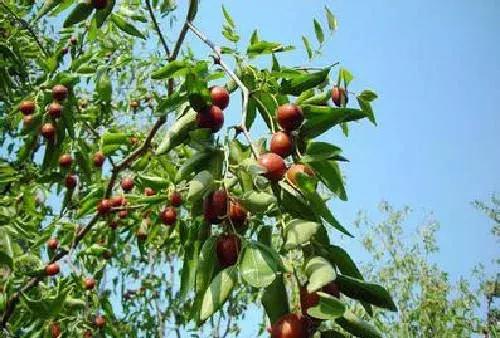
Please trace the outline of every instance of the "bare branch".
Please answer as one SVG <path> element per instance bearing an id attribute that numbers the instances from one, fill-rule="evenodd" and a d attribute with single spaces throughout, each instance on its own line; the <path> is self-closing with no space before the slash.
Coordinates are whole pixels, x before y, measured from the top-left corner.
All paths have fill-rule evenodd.
<path id="1" fill-rule="evenodd" d="M 161 31 L 153 11 L 153 9 L 151 5 L 150 0 L 145 0 L 146 5 L 153 23 L 155 29 L 159 37 L 161 43 L 164 49 L 168 59 L 169 57 L 170 59 L 170 51 L 165 39 Z"/>
<path id="2" fill-rule="evenodd" d="M 223 60 L 221 52 L 219 47 L 215 46 L 215 44 L 211 41 L 199 30 L 191 23 L 193 22 L 188 22 L 187 24 L 190 30 L 198 37 L 208 46 L 212 49 L 216 57 L 215 62 L 219 64 L 223 69 L 240 88 L 242 92 L 242 118 L 239 127 L 243 133 L 247 140 L 251 148 L 253 154 L 256 159 L 258 157 L 258 153 L 252 141 L 248 130 L 246 126 L 247 111 L 249 96 L 249 90 L 238 77 Z"/>

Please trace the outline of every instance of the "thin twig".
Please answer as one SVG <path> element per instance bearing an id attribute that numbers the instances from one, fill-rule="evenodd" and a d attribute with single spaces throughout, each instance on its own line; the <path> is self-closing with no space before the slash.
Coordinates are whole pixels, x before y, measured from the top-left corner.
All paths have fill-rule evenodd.
<path id="1" fill-rule="evenodd" d="M 170 58 L 170 51 L 165 39 L 161 31 L 153 11 L 153 9 L 151 5 L 150 0 L 145 0 L 146 5 L 148 10 L 155 29 L 158 35 L 162 45 L 168 58 Z"/>
<path id="2" fill-rule="evenodd" d="M 258 153 L 252 141 L 248 130 L 246 126 L 247 109 L 248 105 L 249 95 L 249 90 L 238 77 L 229 67 L 224 61 L 219 47 L 215 46 L 215 44 L 211 41 L 199 30 L 191 23 L 193 22 L 188 22 L 187 24 L 190 30 L 198 37 L 208 46 L 212 49 L 216 57 L 215 62 L 219 64 L 223 69 L 235 82 L 240 88 L 242 92 L 242 118 L 239 127 L 243 133 L 247 140 L 251 148 L 251 150 L 255 158 L 258 158 Z"/>
<path id="3" fill-rule="evenodd" d="M 5 3 L 1 2 L 1 4 L 9 13 L 15 20 L 19 22 L 24 29 L 26 29 L 36 42 L 38 45 L 43 54 L 48 57 L 49 55 L 48 53 L 43 46 L 36 33 L 35 32 L 27 22 L 23 19 L 17 16 Z"/>

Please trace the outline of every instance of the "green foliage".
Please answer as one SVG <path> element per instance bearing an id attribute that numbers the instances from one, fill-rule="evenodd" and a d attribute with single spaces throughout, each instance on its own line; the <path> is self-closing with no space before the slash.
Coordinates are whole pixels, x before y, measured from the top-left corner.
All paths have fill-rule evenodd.
<path id="1" fill-rule="evenodd" d="M 320 68 L 313 64 L 301 67 L 279 63 L 278 53 L 295 52 L 295 46 L 267 39 L 255 29 L 247 46 L 242 42 L 230 8 L 222 7 L 222 34 L 231 46 L 218 46 L 195 27 L 201 16 L 198 0 L 191 0 L 182 14 L 173 1 L 107 1 L 103 8 L 95 8 L 98 2 L 49 0 L 41 4 L 23 4 L 12 1 L 0 4 L 0 76 L 0 191 L 0 310 L 0 330 L 8 336 L 49 337 L 51 326 L 57 323 L 67 337 L 82 337 L 87 330 L 100 337 L 143 337 L 239 335 L 238 322 L 252 304 L 261 304 L 266 316 L 264 325 L 272 324 L 285 314 L 301 310 L 299 290 L 303 287 L 319 296 L 319 302 L 306 312 L 318 320 L 317 335 L 332 336 L 331 326 L 337 321 L 347 332 L 374 334 L 368 324 L 348 316 L 349 299 L 360 301 L 369 310 L 371 305 L 395 309 L 385 288 L 364 280 L 347 251 L 329 242 L 329 229 L 350 236 L 351 232 L 338 221 L 329 205 L 330 198 L 347 199 L 340 163 L 346 161 L 339 147 L 314 138 L 365 117 L 374 121 L 372 104 L 377 96 L 372 90 L 360 92 L 357 107 L 334 107 L 328 102 L 336 74 L 346 89 L 354 77 L 345 69 L 336 70 L 336 64 Z M 258 157 L 269 148 L 263 137 L 280 129 L 277 108 L 287 103 L 296 103 L 304 114 L 304 121 L 293 133 L 295 148 L 292 155 L 284 159 L 286 167 L 299 162 L 311 168 L 315 175 L 297 174 L 296 182 L 286 176 L 271 183 Z M 210 91 L 214 85 L 224 87 L 232 97 L 243 95 L 241 125 L 210 125 L 216 102 Z M 318 47 L 316 51 L 304 33 L 299 35 L 312 62 L 337 26 L 334 14 L 326 7 L 324 17 L 311 20 Z M 183 42 L 187 34 L 200 39 L 212 54 L 213 59 L 194 54 Z M 339 286 L 344 297 L 338 299 L 324 290 L 331 284 Z M 257 136 L 251 127 L 259 120 L 268 127 Z M 99 329 L 94 321 L 99 314 L 106 318 L 106 325 Z M 235 61 L 229 67 L 225 58 Z"/>

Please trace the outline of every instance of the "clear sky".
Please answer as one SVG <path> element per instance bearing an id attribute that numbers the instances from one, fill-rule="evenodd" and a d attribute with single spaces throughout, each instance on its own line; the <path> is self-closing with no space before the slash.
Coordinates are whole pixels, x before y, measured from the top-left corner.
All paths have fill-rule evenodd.
<path id="1" fill-rule="evenodd" d="M 219 3 L 223 2 L 237 22 L 242 41 L 246 43 L 253 29 L 258 28 L 263 39 L 301 45 L 300 36 L 305 33 L 314 41 L 311 17 L 316 16 L 324 21 L 323 7 L 326 3 L 337 16 L 339 25 L 337 33 L 329 42 L 317 64 L 329 64 L 338 60 L 356 76 L 352 89 L 374 88 L 380 96 L 375 105 L 378 128 L 364 121 L 353 129 L 347 140 L 338 131 L 327 134 L 327 139 L 341 145 L 351 162 L 344 166 L 349 197 L 349 202 L 335 202 L 332 206 L 340 220 L 347 226 L 353 221 L 357 210 L 363 209 L 375 216 L 378 203 L 383 199 L 397 206 L 409 205 L 420 215 L 432 211 L 441 224 L 438 240 L 440 251 L 436 261 L 456 280 L 460 275 L 469 275 L 473 266 L 480 262 L 486 264 L 488 273 L 495 273 L 490 260 L 500 256 L 500 250 L 490 234 L 491 222 L 469 204 L 473 199 L 488 200 L 491 194 L 500 191 L 500 112 L 498 107 L 500 70 L 500 2 L 493 0 L 469 1 L 447 0 L 391 1 L 387 0 L 371 1 L 350 0 L 344 1 L 253 0 L 251 6 L 237 1 L 206 1 L 202 2 L 198 24 L 216 42 L 224 41 L 220 33 L 222 18 Z M 285 62 L 299 65 L 306 62 L 305 54 L 301 51 L 279 59 Z M 358 255 L 356 243 L 352 243 L 354 259 Z"/>

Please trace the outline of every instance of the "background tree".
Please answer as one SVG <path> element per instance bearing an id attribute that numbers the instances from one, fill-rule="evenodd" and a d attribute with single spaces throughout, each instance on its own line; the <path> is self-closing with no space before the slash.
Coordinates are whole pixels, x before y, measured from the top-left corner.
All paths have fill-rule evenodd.
<path id="1" fill-rule="evenodd" d="M 191 0 L 179 8 L 173 1 L 102 0 L 78 1 L 49 0 L 42 3 L 7 1 L 0 3 L 1 31 L 5 39 L 0 42 L 2 143 L 0 173 L 0 216 L 1 310 L 0 329 L 6 337 L 110 336 L 114 337 L 225 336 L 239 331 L 233 323 L 244 315 L 248 304 L 262 304 L 272 338 L 340 335 L 330 328 L 333 322 L 359 337 L 381 337 L 374 327 L 353 315 L 340 295 L 360 301 L 368 314 L 374 306 L 396 311 L 395 305 L 385 288 L 365 281 L 345 249 L 330 243 L 328 232 L 351 233 L 339 223 L 326 204 L 332 197 L 347 200 L 339 165 L 345 158 L 338 146 L 315 139 L 334 127 L 347 136 L 349 123 L 365 118 L 375 123 L 371 102 L 378 97 L 373 91 L 348 92 L 353 75 L 336 63 L 319 66 L 313 62 L 326 40 L 325 28 L 336 30 L 336 18 L 327 7 L 322 18 L 311 21 L 318 48 L 304 35 L 302 39 L 310 65 L 290 66 L 280 63 L 280 53 L 292 52 L 296 47 L 263 39 L 256 29 L 247 45 L 240 41 L 237 26 L 227 9 L 222 7 L 224 45 L 216 45 L 197 26 L 199 1 Z M 183 44 L 188 34 L 205 54 L 195 53 Z M 241 112 L 236 119 L 224 114 L 229 105 Z M 259 138 L 254 137 L 259 122 L 262 126 Z"/>
<path id="2" fill-rule="evenodd" d="M 366 277 L 387 286 L 394 298 L 399 311 L 396 315 L 376 311 L 374 316 L 377 328 L 387 337 L 449 337 L 496 336 L 496 329 L 491 319 L 487 321 L 481 314 L 485 295 L 490 302 L 486 279 L 482 268 L 479 264 L 468 278 L 462 277 L 456 282 L 450 280 L 448 273 L 432 260 L 439 250 L 436 244 L 436 234 L 439 229 L 439 223 L 429 214 L 423 222 L 419 220 L 415 227 L 415 217 L 411 209 L 407 207 L 396 209 L 385 201 L 379 207 L 383 220 L 374 222 L 363 212 L 358 215 L 356 225 L 362 235 L 363 246 L 369 254 L 369 259 L 362 269 Z M 499 216 L 492 209 L 488 207 L 488 214 Z M 484 203 L 475 202 L 475 204 L 485 206 Z M 497 222 L 497 218 L 491 217 Z"/>

